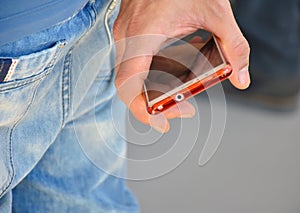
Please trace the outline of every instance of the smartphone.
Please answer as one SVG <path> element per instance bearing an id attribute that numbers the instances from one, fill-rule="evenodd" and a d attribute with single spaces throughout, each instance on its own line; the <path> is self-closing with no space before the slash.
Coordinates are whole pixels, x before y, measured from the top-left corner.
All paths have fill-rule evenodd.
<path id="1" fill-rule="evenodd" d="M 218 44 L 217 40 L 213 34 L 204 30 L 200 30 L 181 39 L 172 39 L 167 42 L 153 58 L 148 75 L 144 83 L 144 93 L 147 104 L 147 109 L 150 114 L 156 114 L 165 110 L 221 82 L 226 79 L 231 75 L 232 71 L 230 64 L 226 61 Z"/>

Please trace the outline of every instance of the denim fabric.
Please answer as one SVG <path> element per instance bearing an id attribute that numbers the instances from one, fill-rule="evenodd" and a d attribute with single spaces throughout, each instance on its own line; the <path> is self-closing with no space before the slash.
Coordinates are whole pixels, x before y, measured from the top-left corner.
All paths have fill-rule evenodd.
<path id="1" fill-rule="evenodd" d="M 89 0 L 32 0 L 28 1 L 18 0 L 1 0 L 0 15 L 0 27 L 1 31 L 0 36 L 0 46 L 6 44 L 6 43 L 15 41 L 21 38 L 25 35 L 27 35 L 35 33 L 75 15 Z"/>
<path id="2" fill-rule="evenodd" d="M 249 41 L 251 48 L 251 72 L 254 73 L 255 77 L 266 79 L 288 79 L 290 80 L 294 78 L 300 79 L 300 1 L 298 0 L 279 1 L 269 0 L 237 0 L 235 3 L 235 14 L 240 25 Z"/>
<path id="3" fill-rule="evenodd" d="M 109 167 L 112 171 L 103 171 L 94 165 L 82 149 L 82 144 L 87 143 L 101 146 L 109 141 L 115 148 L 116 153 L 122 155 L 126 152 L 125 140 L 111 127 L 113 122 L 111 108 L 112 101 L 116 95 L 114 84 L 114 48 L 110 49 L 109 38 L 111 32 L 107 32 L 104 25 L 106 16 L 111 0 L 90 1 L 78 14 L 71 19 L 40 32 L 25 37 L 21 40 L 13 43 L 9 43 L 0 47 L 0 58 L 13 58 L 19 61 L 9 81 L 0 83 L 0 213 L 16 212 L 138 212 L 137 204 L 133 196 L 127 188 L 124 180 L 109 174 L 122 175 L 125 171 L 125 163 L 106 157 L 105 152 L 97 153 Z M 118 12 L 119 3 L 109 15 L 108 21 L 110 30 Z M 119 119 L 124 119 L 125 106 L 119 102 L 118 109 L 114 111 Z M 90 64 L 90 60 L 95 55 L 100 59 Z"/>

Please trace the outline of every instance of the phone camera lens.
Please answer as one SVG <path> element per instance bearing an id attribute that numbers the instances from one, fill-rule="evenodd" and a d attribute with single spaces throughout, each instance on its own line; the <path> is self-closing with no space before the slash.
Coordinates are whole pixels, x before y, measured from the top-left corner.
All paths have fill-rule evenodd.
<path id="1" fill-rule="evenodd" d="M 184 95 L 179 93 L 179 95 L 178 93 L 175 97 L 175 101 L 177 102 L 181 102 L 180 101 L 184 100 Z"/>

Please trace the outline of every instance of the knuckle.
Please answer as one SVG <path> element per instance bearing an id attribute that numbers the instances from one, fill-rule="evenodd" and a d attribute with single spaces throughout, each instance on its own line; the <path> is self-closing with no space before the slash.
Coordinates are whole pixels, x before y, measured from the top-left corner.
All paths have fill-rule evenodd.
<path id="1" fill-rule="evenodd" d="M 212 0 L 211 4 L 210 4 L 214 11 L 214 15 L 215 14 L 221 19 L 222 19 L 227 16 L 231 13 L 231 8 L 229 2 L 230 1 L 218 0 Z"/>

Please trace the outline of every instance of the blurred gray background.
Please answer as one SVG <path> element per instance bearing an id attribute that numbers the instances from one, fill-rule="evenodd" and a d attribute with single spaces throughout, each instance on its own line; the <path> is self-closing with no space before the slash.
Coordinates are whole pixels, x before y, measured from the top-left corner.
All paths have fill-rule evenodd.
<path id="1" fill-rule="evenodd" d="M 134 177 L 142 174 L 146 176 L 159 169 L 170 165 L 173 170 L 158 177 L 142 181 L 127 181 L 139 200 L 142 213 L 164 212 L 171 213 L 193 212 L 208 213 L 300 213 L 300 108 L 292 112 L 277 112 L 258 107 L 253 103 L 246 104 L 242 99 L 233 99 L 230 95 L 226 96 L 227 103 L 222 102 L 222 96 L 219 101 L 210 102 L 205 94 L 201 94 L 194 99 L 199 115 L 192 119 L 172 121 L 171 131 L 165 135 L 160 136 L 147 127 L 137 122 L 132 118 L 128 121 L 128 133 L 129 139 L 128 154 L 130 158 L 140 160 L 154 159 L 168 153 L 174 147 L 180 147 L 177 154 L 178 158 L 161 160 L 160 164 L 154 166 L 134 167 L 129 162 L 128 169 L 129 177 Z M 299 87 L 299 0 L 292 0 L 274 4 L 273 0 L 250 0 L 248 1 L 234 1 L 235 15 L 250 44 L 252 55 L 251 70 L 253 94 L 269 97 L 290 97 L 298 93 Z M 220 146 L 215 154 L 205 166 L 198 166 L 199 157 L 209 133 L 212 123 L 216 123 L 216 117 L 226 113 L 226 124 Z M 171 162 L 176 166 L 177 160 L 182 158 L 180 151 L 185 152 L 184 144 L 189 145 L 195 141 L 196 143 L 188 157 L 178 166 L 174 169 Z M 245 93 L 244 99 L 248 99 Z"/>
<path id="2" fill-rule="evenodd" d="M 200 118 L 200 127 L 195 146 L 189 156 L 175 169 L 167 174 L 150 180 L 140 181 L 127 181 L 129 185 L 137 197 L 141 206 L 141 213 L 166 212 L 178 213 L 183 212 L 226 213 L 300 213 L 300 145 L 299 140 L 300 128 L 300 110 L 288 113 L 282 113 L 271 111 L 253 106 L 248 106 L 226 98 L 227 121 L 224 134 L 220 145 L 216 153 L 207 164 L 201 167 L 198 164 L 199 156 L 207 137 L 211 121 L 211 105 L 206 95 L 200 95 L 195 99 L 198 110 L 200 116 L 192 119 L 180 120 L 173 120 L 171 126 L 171 131 L 157 140 L 155 144 L 144 146 L 129 144 L 128 156 L 134 159 L 146 159 L 161 155 L 172 147 L 176 138 L 180 138 L 180 142 L 188 142 L 194 138 L 190 133 L 194 134 L 197 122 Z M 158 135 L 147 127 L 137 122 L 131 117 L 129 123 L 133 128 L 129 128 L 128 132 L 129 138 L 135 138 L 136 132 L 144 133 L 148 136 L 140 140 L 141 144 L 149 142 L 149 134 Z M 147 173 L 149 168 L 145 167 L 133 172 L 129 167 L 129 175 L 135 172 L 142 173 Z M 215 106 L 214 110 L 224 111 L 224 107 L 220 101 L 220 107 Z M 188 127 L 189 131 L 179 132 L 180 127 Z"/>

